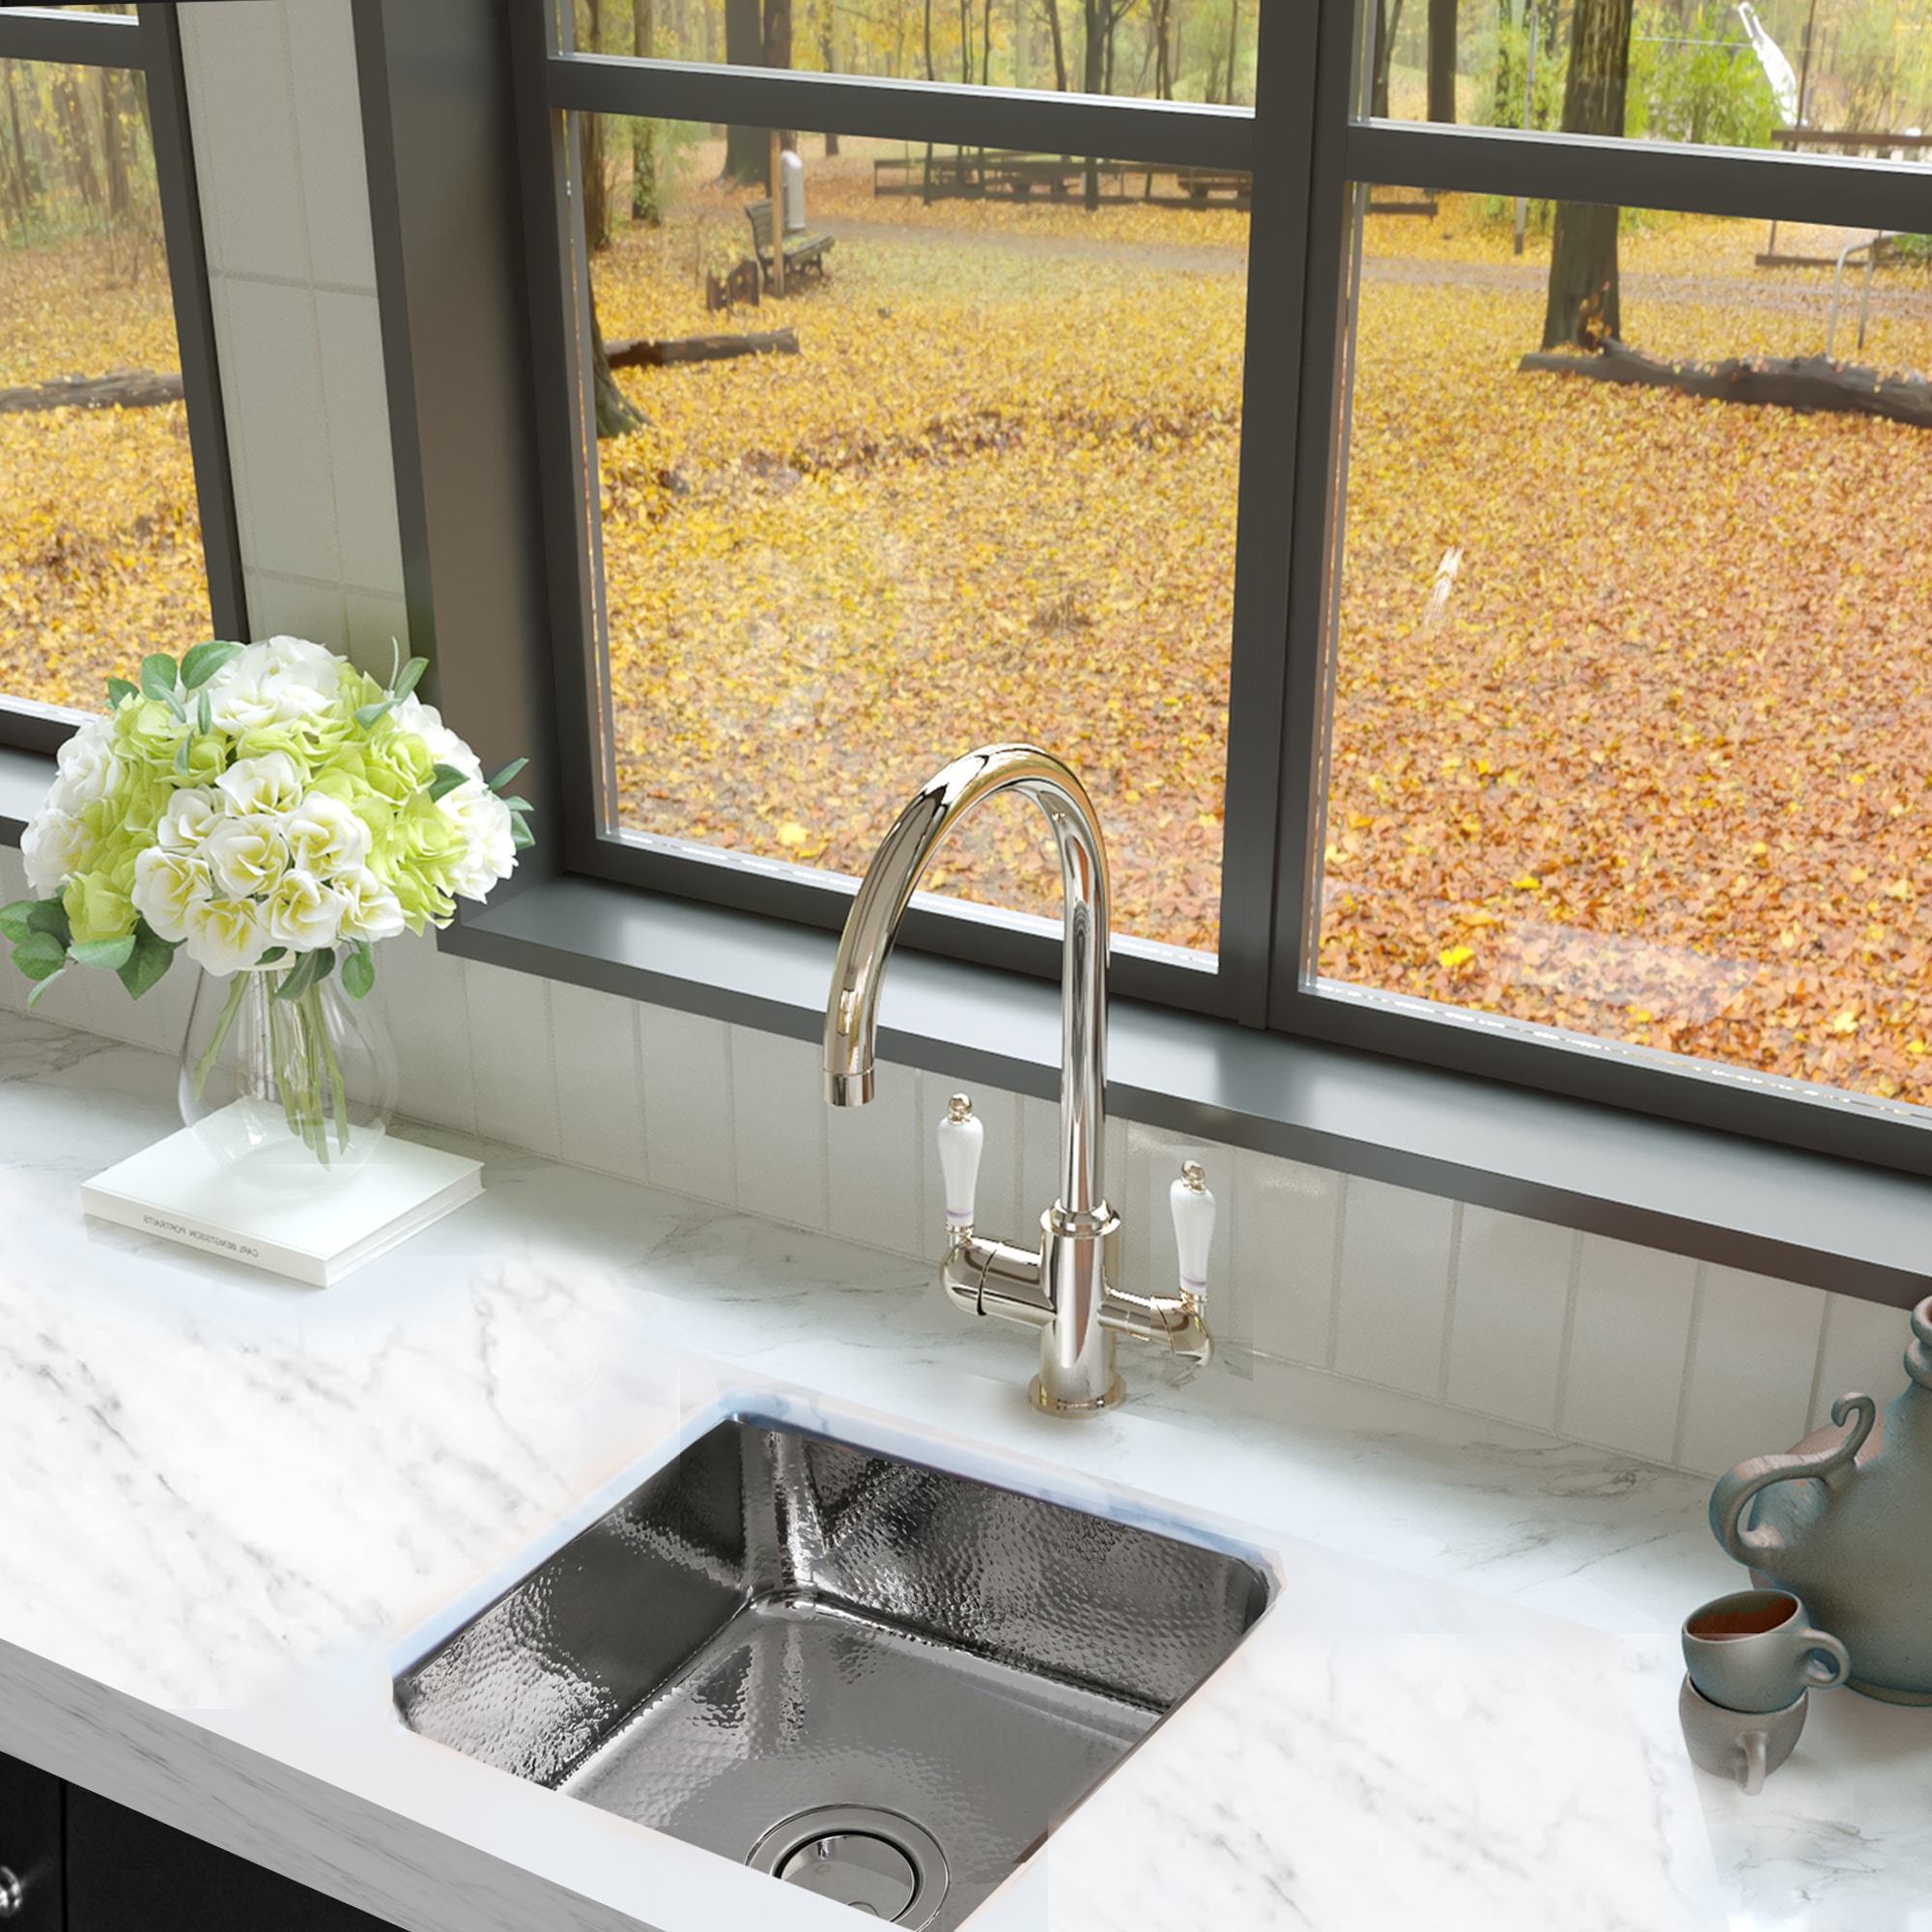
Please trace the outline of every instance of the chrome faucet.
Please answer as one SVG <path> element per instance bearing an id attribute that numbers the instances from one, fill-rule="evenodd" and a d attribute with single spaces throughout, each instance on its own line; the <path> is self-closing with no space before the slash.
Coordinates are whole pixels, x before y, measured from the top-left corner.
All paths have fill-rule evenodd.
<path id="1" fill-rule="evenodd" d="M 1029 745 L 995 745 L 972 752 L 936 774 L 902 810 L 868 867 L 844 926 L 827 1009 L 824 1039 L 827 1100 L 834 1106 L 861 1105 L 872 1098 L 876 1021 L 885 962 L 918 881 L 940 843 L 980 802 L 1002 791 L 1019 790 L 1039 805 L 1053 831 L 1062 866 L 1064 903 L 1061 1192 L 1042 1219 L 1038 1251 L 980 1237 L 974 1229 L 974 1192 L 982 1129 L 966 1095 L 954 1095 L 939 1130 L 947 1189 L 948 1249 L 939 1273 L 953 1303 L 972 1314 L 1015 1320 L 1040 1330 L 1040 1368 L 1029 1390 L 1036 1406 L 1053 1415 L 1086 1415 L 1113 1406 L 1124 1393 L 1114 1360 L 1116 1335 L 1161 1343 L 1179 1357 L 1205 1364 L 1213 1346 L 1204 1319 L 1205 1281 L 1214 1205 L 1198 1166 L 1190 1162 L 1171 1190 L 1181 1264 L 1177 1294 L 1140 1297 L 1114 1287 L 1106 1278 L 1107 1248 L 1121 1222 L 1103 1197 L 1108 867 L 1097 816 L 1078 778 L 1052 754 Z"/>

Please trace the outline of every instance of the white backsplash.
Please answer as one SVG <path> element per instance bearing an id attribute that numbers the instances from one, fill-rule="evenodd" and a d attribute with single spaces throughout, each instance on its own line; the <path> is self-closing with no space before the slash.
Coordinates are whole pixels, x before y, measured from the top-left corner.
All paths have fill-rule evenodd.
<path id="1" fill-rule="evenodd" d="M 1703 1474 L 1789 1442 L 1851 1387 L 1889 1399 L 1902 1384 L 1905 1313 L 1276 1158 L 1112 1122 L 1107 1149 L 1109 1195 L 1125 1215 L 1122 1274 L 1159 1288 L 1175 1271 L 1165 1190 L 1183 1158 L 1200 1158 L 1222 1204 L 1211 1263 L 1213 1325 L 1229 1347 L 1221 1373 L 1240 1374 L 1255 1351 Z M 407 634 L 349 0 L 232 0 L 182 6 L 190 99 L 253 629 L 311 634 L 386 670 L 389 637 Z M 834 1114 L 821 1103 L 814 1051 L 806 1043 L 445 956 L 427 939 L 384 946 L 378 995 L 390 1013 L 411 1117 L 904 1255 L 935 1258 L 942 1210 L 931 1129 L 953 1084 L 905 1067 L 884 1066 L 874 1106 Z M 977 1090 L 988 1134 L 979 1200 L 981 1226 L 1027 1240 L 1055 1189 L 1058 1110 L 1035 1097 Z M 136 1006 L 110 976 L 72 972 L 41 1004 L 48 1018 L 175 1054 L 186 1022 L 191 975 L 181 968 Z M 0 893 L 24 891 L 17 853 L 0 850 Z M 0 962 L 0 1004 L 23 1006 L 27 984 Z"/>
<path id="2" fill-rule="evenodd" d="M 1220 1205 L 1210 1263 L 1210 1316 L 1226 1357 L 1213 1373 L 1246 1374 L 1255 1355 L 1286 1360 L 1705 1475 L 1790 1441 L 1826 1419 L 1834 1396 L 1861 1387 L 1888 1401 L 1903 1384 L 1905 1312 L 1115 1119 L 1106 1143 L 1108 1196 L 1125 1216 L 1121 1269 L 1126 1285 L 1163 1289 L 1177 1272 L 1166 1189 L 1184 1159 L 1202 1160 Z M 816 1050 L 809 1043 L 441 954 L 431 940 L 403 939 L 379 949 L 379 990 L 397 1046 L 407 1116 L 907 1257 L 937 1261 L 944 1211 L 932 1128 L 958 1082 L 887 1064 L 870 1108 L 834 1111 L 822 1103 Z M 973 1088 L 987 1133 L 978 1204 L 981 1228 L 1030 1241 L 1056 1188 L 1058 1108 L 1034 1096 Z M 41 1002 L 50 1020 L 177 1053 L 192 980 L 185 965 L 136 1006 L 110 975 L 72 971 Z M 0 895 L 25 891 L 17 852 L 0 849 Z M 0 1005 L 23 1007 L 27 982 L 0 964 Z"/>

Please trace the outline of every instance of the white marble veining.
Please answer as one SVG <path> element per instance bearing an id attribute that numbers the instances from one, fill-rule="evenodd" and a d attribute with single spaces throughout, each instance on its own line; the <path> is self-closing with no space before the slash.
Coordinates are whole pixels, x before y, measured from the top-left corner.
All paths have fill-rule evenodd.
<path id="1" fill-rule="evenodd" d="M 172 1068 L 156 1055 L 0 1014 L 0 1746 L 420 1932 L 846 1927 L 839 1910 L 666 1837 L 484 1768 L 403 1730 L 386 1696 L 390 1667 L 611 1496 L 724 1402 L 758 1401 L 971 1473 L 1262 1550 L 1282 1582 L 1277 1602 L 1225 1668 L 1109 1778 L 972 1922 L 990 1931 L 1385 1926 L 1932 1932 L 1932 1715 L 1822 1696 L 1799 1753 L 1756 1802 L 1690 1770 L 1674 1736 L 1675 1619 L 1736 1576 L 1703 1530 L 1700 1480 L 1258 1356 L 1187 1378 L 1130 1355 L 1127 1409 L 1072 1427 L 1025 1406 L 1025 1337 L 957 1319 L 912 1263 L 492 1147 L 488 1196 L 330 1291 L 305 1291 L 79 1219 L 74 1183 L 170 1125 Z"/>

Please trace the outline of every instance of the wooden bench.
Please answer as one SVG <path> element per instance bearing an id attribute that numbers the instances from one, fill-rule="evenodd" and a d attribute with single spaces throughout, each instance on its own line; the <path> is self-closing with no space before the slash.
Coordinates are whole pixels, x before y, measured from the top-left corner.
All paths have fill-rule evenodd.
<path id="1" fill-rule="evenodd" d="M 794 275 L 810 270 L 822 278 L 824 271 L 824 256 L 834 244 L 836 237 L 808 237 L 785 240 L 783 243 L 783 264 L 787 284 Z M 773 283 L 773 202 L 767 198 L 746 204 L 745 213 L 752 226 L 754 251 L 768 288 Z"/>

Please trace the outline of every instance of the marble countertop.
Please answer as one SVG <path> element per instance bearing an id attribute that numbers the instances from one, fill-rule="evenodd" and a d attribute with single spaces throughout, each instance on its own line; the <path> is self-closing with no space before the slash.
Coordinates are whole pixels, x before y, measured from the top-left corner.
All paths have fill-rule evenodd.
<path id="1" fill-rule="evenodd" d="M 1127 1407 L 1078 1426 L 1038 1417 L 1025 1404 L 1026 1336 L 955 1317 L 922 1269 L 876 1253 L 490 1148 L 487 1196 L 329 1291 L 305 1290 L 80 1218 L 76 1183 L 172 1128 L 172 1065 L 138 1050 L 0 1014 L 0 1747 L 419 1932 L 846 1930 L 845 1910 L 457 1755 L 400 1727 L 388 1675 L 412 1637 L 651 1466 L 694 1416 L 747 1396 L 1037 1493 L 1238 1537 L 1270 1554 L 1281 1594 L 1229 1663 L 1119 1769 L 971 1921 L 976 1932 L 1363 1927 L 1932 1932 L 1932 1715 L 1823 1694 L 1796 1756 L 1755 1801 L 1690 1768 L 1675 1733 L 1676 1619 L 1738 1576 L 1707 1537 L 1702 1482 L 1278 1363 L 1238 1361 L 1187 1378 L 1131 1352 Z"/>

